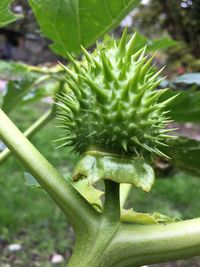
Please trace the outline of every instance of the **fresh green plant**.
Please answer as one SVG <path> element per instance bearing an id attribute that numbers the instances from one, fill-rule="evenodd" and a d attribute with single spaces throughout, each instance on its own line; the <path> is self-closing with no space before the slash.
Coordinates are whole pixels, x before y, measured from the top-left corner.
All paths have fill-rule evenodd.
<path id="1" fill-rule="evenodd" d="M 23 66 L 20 70 L 28 72 L 29 82 L 22 85 L 23 89 L 18 96 L 18 103 L 23 103 L 25 96 L 29 89 L 41 82 L 52 79 L 55 86 L 53 93 L 55 100 L 53 108 L 40 118 L 25 134 L 29 136 L 36 132 L 54 116 L 57 109 L 58 119 L 61 123 L 60 127 L 64 129 L 61 146 L 72 146 L 75 151 L 82 155 L 75 168 L 72 178 L 65 178 L 51 165 L 16 127 L 2 110 L 0 110 L 0 138 L 27 169 L 29 181 L 33 182 L 32 175 L 62 210 L 72 225 L 76 235 L 76 242 L 73 253 L 68 266 L 94 266 L 98 267 L 109 266 L 137 266 L 199 255 L 200 237 L 200 219 L 176 222 L 176 219 L 157 213 L 139 213 L 132 210 L 123 209 L 130 186 L 120 184 L 129 184 L 149 192 L 154 182 L 154 173 L 153 168 L 156 157 L 166 158 L 170 156 L 177 166 L 186 166 L 187 160 L 191 162 L 191 147 L 199 154 L 199 143 L 195 141 L 183 140 L 177 137 L 172 138 L 167 134 L 171 129 L 166 129 L 166 125 L 169 121 L 168 114 L 168 109 L 177 99 L 175 93 L 164 90 L 155 90 L 161 82 L 159 76 L 161 72 L 156 72 L 151 65 L 152 58 L 148 59 L 145 53 L 145 47 L 139 48 L 135 45 L 137 39 L 136 35 L 127 42 L 126 30 L 119 42 L 112 39 L 105 46 L 100 43 L 91 55 L 82 47 L 84 58 L 80 61 L 76 61 L 71 55 L 66 53 L 71 62 L 70 68 L 47 69 Z M 30 1 L 41 25 L 45 33 L 54 40 L 54 50 L 61 54 L 67 49 L 76 55 L 80 54 L 80 39 L 78 44 L 60 39 L 59 36 L 66 36 L 56 23 L 52 24 L 56 32 L 51 37 L 52 31 L 48 27 L 49 20 L 45 20 L 45 16 L 41 15 L 41 4 L 47 8 L 48 1 Z M 96 29 L 93 36 L 83 42 L 87 46 L 103 32 L 114 27 L 136 1 L 120 1 L 117 10 L 114 1 L 110 1 L 112 10 L 116 14 L 116 20 L 109 20 L 103 29 Z M 3 105 L 4 110 L 11 111 L 9 100 L 14 92 L 12 85 L 4 98 Z M 56 18 L 64 11 L 62 2 L 58 1 L 58 10 L 50 4 L 50 14 Z M 196 161 L 187 166 L 186 170 L 200 174 L 198 163 Z M 105 185 L 105 193 L 94 187 L 94 183 L 103 180 Z M 98 5 L 105 9 L 105 5 L 97 1 Z M 87 25 L 92 22 L 86 17 Z M 0 158 L 4 160 L 6 151 Z M 66 82 L 62 77 L 66 74 Z M 173 109 L 169 115 L 173 117 Z M 109 18 L 113 14 L 109 11 Z M 175 147 L 176 154 L 172 152 Z M 106 198 L 102 201 L 104 193 Z M 126 7 L 121 13 L 122 7 Z M 184 100 L 185 95 L 181 94 Z"/>

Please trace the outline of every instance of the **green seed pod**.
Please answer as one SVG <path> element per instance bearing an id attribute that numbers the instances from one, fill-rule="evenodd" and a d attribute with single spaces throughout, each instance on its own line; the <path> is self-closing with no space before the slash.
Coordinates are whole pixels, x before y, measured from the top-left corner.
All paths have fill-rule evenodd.
<path id="1" fill-rule="evenodd" d="M 161 81 L 158 77 L 162 70 L 155 73 L 151 65 L 153 57 L 149 59 L 145 54 L 145 47 L 135 52 L 135 35 L 126 43 L 127 36 L 125 31 L 119 43 L 113 39 L 108 47 L 103 48 L 98 44 L 96 50 L 90 55 L 83 47 L 84 60 L 80 62 L 75 60 L 69 55 L 69 59 L 73 65 L 73 71 L 65 67 L 68 75 L 66 81 L 71 92 L 67 94 L 63 93 L 58 96 L 58 119 L 61 123 L 64 130 L 64 137 L 60 140 L 62 142 L 61 146 L 73 146 L 75 151 L 81 154 L 91 149 L 133 157 L 138 156 L 148 156 L 152 154 L 156 154 L 160 156 L 165 156 L 162 152 L 161 148 L 165 145 L 166 133 L 171 130 L 165 128 L 170 119 L 166 115 L 166 106 L 172 99 L 162 102 L 158 102 L 159 97 L 167 90 L 155 90 Z"/>

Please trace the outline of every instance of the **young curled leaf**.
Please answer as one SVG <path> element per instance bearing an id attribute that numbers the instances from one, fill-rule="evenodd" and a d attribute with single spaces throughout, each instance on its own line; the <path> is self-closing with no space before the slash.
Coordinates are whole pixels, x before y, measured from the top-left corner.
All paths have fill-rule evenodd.
<path id="1" fill-rule="evenodd" d="M 122 157 L 118 155 L 94 151 L 89 151 L 85 153 L 77 164 L 74 171 L 73 180 L 75 181 L 83 178 L 87 178 L 90 182 L 92 184 L 102 179 L 104 180 L 106 179 L 111 180 L 117 183 L 128 183 L 140 188 L 148 193 L 150 191 L 155 179 L 154 171 L 150 165 L 141 157 L 134 158 Z"/>
<path id="2" fill-rule="evenodd" d="M 102 204 L 101 197 L 104 193 L 104 192 L 97 189 L 89 183 L 89 181 L 85 179 L 77 180 L 79 181 L 74 181 L 70 178 L 67 179 L 71 184 L 86 200 L 95 208 L 99 211 L 102 211 Z"/>

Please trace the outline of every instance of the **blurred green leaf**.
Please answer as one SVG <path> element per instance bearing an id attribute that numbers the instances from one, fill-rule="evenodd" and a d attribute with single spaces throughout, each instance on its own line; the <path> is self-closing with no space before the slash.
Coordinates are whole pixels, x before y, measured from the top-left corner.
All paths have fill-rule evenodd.
<path id="1" fill-rule="evenodd" d="M 26 172 L 24 173 L 25 181 L 25 185 L 32 187 L 39 188 L 41 188 L 40 184 L 36 181 L 36 180 L 30 173 Z"/>
<path id="2" fill-rule="evenodd" d="M 123 209 L 122 208 L 121 215 L 121 220 L 125 222 L 130 222 L 140 224 L 153 224 L 164 223 L 168 223 L 176 221 L 177 220 L 166 215 L 162 215 L 162 214 L 156 212 L 151 214 L 152 213 L 140 213 L 136 212 L 132 209 L 127 210 Z"/>
<path id="3" fill-rule="evenodd" d="M 3 27 L 10 23 L 15 21 L 21 18 L 22 18 L 22 16 L 14 14 L 10 9 L 10 6 L 13 1 L 14 0 L 1 0 L 0 5 L 0 27 Z"/>
<path id="4" fill-rule="evenodd" d="M 29 2 L 37 19 L 43 33 L 46 36 L 53 41 L 51 48 L 58 54 L 62 55 L 62 56 L 67 58 L 66 51 L 76 54 L 80 54 L 80 44 L 87 48 L 91 45 L 95 43 L 96 40 L 118 25 L 123 18 L 134 8 L 139 5 L 140 1 L 138 0 L 126 0 L 128 1 L 120 0 L 110 0 L 106 1 L 98 0 L 94 1 L 86 0 L 56 0 L 52 1 L 48 0 L 29 0 Z"/>
<path id="5" fill-rule="evenodd" d="M 22 99 L 24 95 L 28 94 L 27 93 L 32 87 L 35 81 L 35 79 L 31 79 L 31 77 L 27 78 L 27 79 L 25 78 L 21 80 L 9 81 L 7 85 L 7 91 L 3 99 L 2 110 L 3 108 L 4 112 L 9 113 L 17 106 Z"/>
<path id="6" fill-rule="evenodd" d="M 64 71 L 63 67 L 59 64 L 54 65 L 50 67 L 48 66 L 43 65 L 39 66 L 33 66 L 29 65 L 19 62 L 10 61 L 0 60 L 0 79 L 7 80 L 14 80 L 25 77 L 23 75 L 27 75 L 35 77 L 39 77 L 42 75 L 51 75 L 57 77 L 57 75 L 63 75 Z"/>
<path id="7" fill-rule="evenodd" d="M 26 105 L 37 102 L 41 100 L 46 97 L 50 97 L 54 96 L 55 92 L 60 88 L 60 82 L 56 80 L 52 79 L 46 79 L 48 80 L 44 80 L 40 86 L 37 86 L 38 80 L 34 83 L 32 88 L 28 93 L 24 95 L 20 102 L 20 105 Z M 52 102 L 51 98 L 50 100 L 49 98 L 49 102 Z M 45 77 L 44 75 L 43 77 Z"/>
<path id="8" fill-rule="evenodd" d="M 19 78 L 23 77 L 26 72 L 27 74 L 30 70 L 30 66 L 25 64 L 12 61 L 8 61 L 0 60 L 0 79 L 10 80 L 13 79 L 13 80 Z"/>
<path id="9" fill-rule="evenodd" d="M 191 174 L 196 176 L 200 176 L 200 166 L 199 162 L 200 156 L 200 141 L 195 140 L 186 138 L 184 137 L 176 137 L 178 138 L 173 138 L 168 140 L 168 145 L 170 146 L 165 148 L 165 153 L 171 157 L 172 159 L 172 163 L 182 171 L 185 171 Z"/>
<path id="10" fill-rule="evenodd" d="M 172 80 L 165 80 L 161 83 L 161 87 L 164 88 L 169 87 L 175 90 L 168 90 L 162 97 L 161 95 L 160 102 L 171 97 L 176 94 L 179 94 L 177 98 L 176 98 L 167 106 L 167 110 L 170 110 L 169 116 L 175 121 L 180 122 L 189 122 L 200 123 L 200 91 L 198 90 L 200 87 L 200 73 L 189 73 L 180 76 Z"/>
<path id="11" fill-rule="evenodd" d="M 52 96 L 56 89 L 59 85 L 59 79 L 63 79 L 62 74 L 63 70 L 62 70 L 61 66 L 54 66 L 50 68 L 43 66 L 39 67 L 31 66 L 21 63 L 15 62 L 0 61 L 0 79 L 8 80 L 6 94 L 3 96 L 1 108 L 7 113 L 10 113 L 18 104 L 23 105 L 32 103 L 38 101 L 47 96 Z"/>
<path id="12" fill-rule="evenodd" d="M 136 37 L 136 39 L 134 49 L 136 49 L 132 51 L 137 51 L 141 48 L 147 45 L 147 52 L 152 52 L 164 49 L 177 45 L 178 43 L 169 37 L 164 36 L 157 39 L 150 39 L 141 34 L 137 32 Z"/>
<path id="13" fill-rule="evenodd" d="M 193 89 L 189 89 L 187 90 L 169 90 L 162 96 L 161 97 L 159 101 L 164 101 L 162 100 L 167 99 L 177 94 L 179 94 L 165 109 L 170 110 L 169 115 L 174 121 L 179 122 L 190 122 L 199 123 L 200 121 L 200 91 Z"/>
<path id="14" fill-rule="evenodd" d="M 147 51 L 155 51 L 168 48 L 174 46 L 178 44 L 177 42 L 169 37 L 165 37 L 166 36 L 156 39 L 147 40 L 147 42 L 148 46 Z"/>

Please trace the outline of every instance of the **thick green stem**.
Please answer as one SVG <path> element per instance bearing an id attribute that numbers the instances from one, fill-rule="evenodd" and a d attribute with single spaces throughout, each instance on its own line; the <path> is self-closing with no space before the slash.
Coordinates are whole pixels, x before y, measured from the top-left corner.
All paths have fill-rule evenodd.
<path id="1" fill-rule="evenodd" d="M 151 264 L 186 258 L 200 255 L 200 218 L 186 221 L 167 224 L 153 225 L 144 226 L 140 225 L 129 225 L 124 224 L 115 236 L 106 251 L 102 260 L 102 266 L 117 267 L 138 267 L 147 264 Z"/>
<path id="2" fill-rule="evenodd" d="M 105 200 L 104 209 L 103 213 L 105 218 L 112 222 L 119 222 L 120 220 L 120 208 L 119 189 L 119 184 L 114 182 L 110 180 L 105 180 Z"/>
<path id="3" fill-rule="evenodd" d="M 92 230 L 93 226 L 96 228 L 96 223 L 98 216 L 98 214 L 91 206 L 58 172 L 40 153 L 24 136 L 10 120 L 0 108 L 0 138 L 16 156 L 33 176 L 34 176 L 41 185 L 49 194 L 68 217 L 75 230 L 81 232 L 82 228 L 86 231 Z"/>
<path id="4" fill-rule="evenodd" d="M 49 110 L 46 112 L 34 123 L 23 133 L 25 137 L 30 138 L 33 136 L 42 128 L 50 121 L 55 117 L 55 112 L 53 107 L 51 110 Z M 11 154 L 10 150 L 7 148 L 0 153 L 0 164 L 4 162 Z"/>

